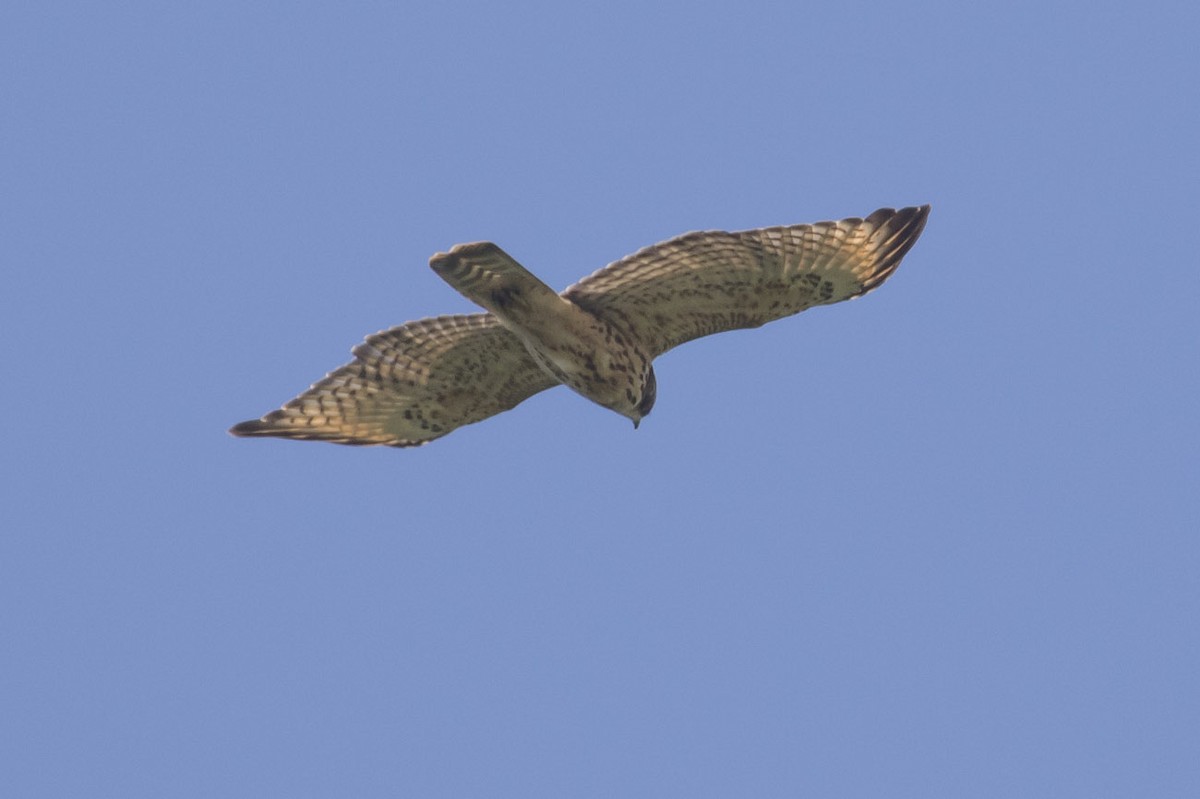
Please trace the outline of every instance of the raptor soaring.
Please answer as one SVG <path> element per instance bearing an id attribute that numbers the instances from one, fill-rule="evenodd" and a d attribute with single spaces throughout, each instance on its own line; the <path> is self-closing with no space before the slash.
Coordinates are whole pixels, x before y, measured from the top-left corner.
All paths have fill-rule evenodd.
<path id="1" fill-rule="evenodd" d="M 417 446 L 509 409 L 535 393 L 562 384 L 638 424 L 655 404 L 654 358 L 678 345 L 708 334 L 756 326 L 815 307 L 857 297 L 879 286 L 895 269 L 922 232 L 930 206 L 878 210 L 867 217 L 733 232 L 694 232 L 645 248 L 605 267 L 558 294 L 492 242 L 461 244 L 430 259 L 435 272 L 487 312 L 426 318 L 374 334 L 352 350 L 356 359 L 330 373 L 307 391 L 261 419 L 239 423 L 229 431 L 236 436 L 270 436 L 361 445 Z"/>

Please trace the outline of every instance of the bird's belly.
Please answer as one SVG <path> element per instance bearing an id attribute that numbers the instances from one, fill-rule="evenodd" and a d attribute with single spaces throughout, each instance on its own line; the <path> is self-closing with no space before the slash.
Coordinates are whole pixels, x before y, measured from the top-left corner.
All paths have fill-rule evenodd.
<path id="1" fill-rule="evenodd" d="M 549 348 L 526 340 L 526 347 L 540 367 L 558 381 L 585 397 L 603 406 L 621 413 L 632 410 L 635 406 L 639 387 L 635 385 L 635 373 L 631 359 L 614 357 L 615 353 L 607 350 L 590 348 Z"/>
<path id="2" fill-rule="evenodd" d="M 634 413 L 642 393 L 641 383 L 650 363 L 649 357 L 636 348 L 631 338 L 607 320 L 603 320 L 569 303 L 561 303 L 532 313 L 520 308 L 506 309 L 496 315 L 502 323 L 519 337 L 537 364 L 550 376 L 588 399 L 626 416 Z"/>

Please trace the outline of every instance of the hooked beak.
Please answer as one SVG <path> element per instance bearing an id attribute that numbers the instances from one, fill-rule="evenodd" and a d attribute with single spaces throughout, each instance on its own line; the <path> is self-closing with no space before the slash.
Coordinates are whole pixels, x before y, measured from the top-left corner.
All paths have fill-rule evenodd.
<path id="1" fill-rule="evenodd" d="M 633 425 L 635 430 L 638 429 L 640 423 L 640 419 L 636 419 L 634 420 L 633 421 Z"/>

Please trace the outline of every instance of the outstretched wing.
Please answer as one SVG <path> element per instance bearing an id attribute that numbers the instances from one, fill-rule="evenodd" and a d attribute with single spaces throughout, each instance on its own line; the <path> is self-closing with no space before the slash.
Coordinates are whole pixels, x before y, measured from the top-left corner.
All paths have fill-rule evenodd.
<path id="1" fill-rule="evenodd" d="M 411 322 L 370 336 L 353 350 L 356 359 L 332 372 L 307 391 L 261 419 L 239 423 L 229 431 L 236 436 L 271 436 L 360 445 L 382 444 L 401 447 L 421 445 L 463 426 L 508 410 L 530 396 L 556 384 L 534 361 L 518 338 L 507 330 L 490 314 L 440 316 Z"/>
<path id="2" fill-rule="evenodd" d="M 922 232 L 929 210 L 928 205 L 897 210 L 881 209 L 865 218 L 732 232 L 714 231 L 690 233 L 647 248 L 605 267 L 564 291 L 562 295 L 595 314 L 623 321 L 632 334 L 656 356 L 680 344 L 708 334 L 756 326 L 818 306 L 857 297 L 880 285 L 894 270 Z"/>

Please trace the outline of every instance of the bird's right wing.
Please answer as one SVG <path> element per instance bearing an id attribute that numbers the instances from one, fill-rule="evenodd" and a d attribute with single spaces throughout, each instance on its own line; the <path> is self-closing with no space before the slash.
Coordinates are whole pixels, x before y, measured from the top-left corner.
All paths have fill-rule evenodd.
<path id="1" fill-rule="evenodd" d="M 712 333 L 757 326 L 813 307 L 856 297 L 878 286 L 895 270 L 924 228 L 930 206 L 879 210 L 867 217 L 734 232 L 714 231 L 691 233 L 646 248 L 602 269 L 564 291 L 563 296 L 599 316 L 620 322 L 655 356 L 685 342 Z"/>
<path id="2" fill-rule="evenodd" d="M 440 437 L 461 426 L 479 421 L 511 408 L 532 395 L 557 383 L 537 366 L 520 340 L 489 314 L 443 316 L 415 321 L 372 335 L 354 349 L 355 360 L 335 370 L 298 397 L 260 419 L 242 422 L 229 430 L 235 436 L 269 436 L 359 445 L 417 446 Z"/>

